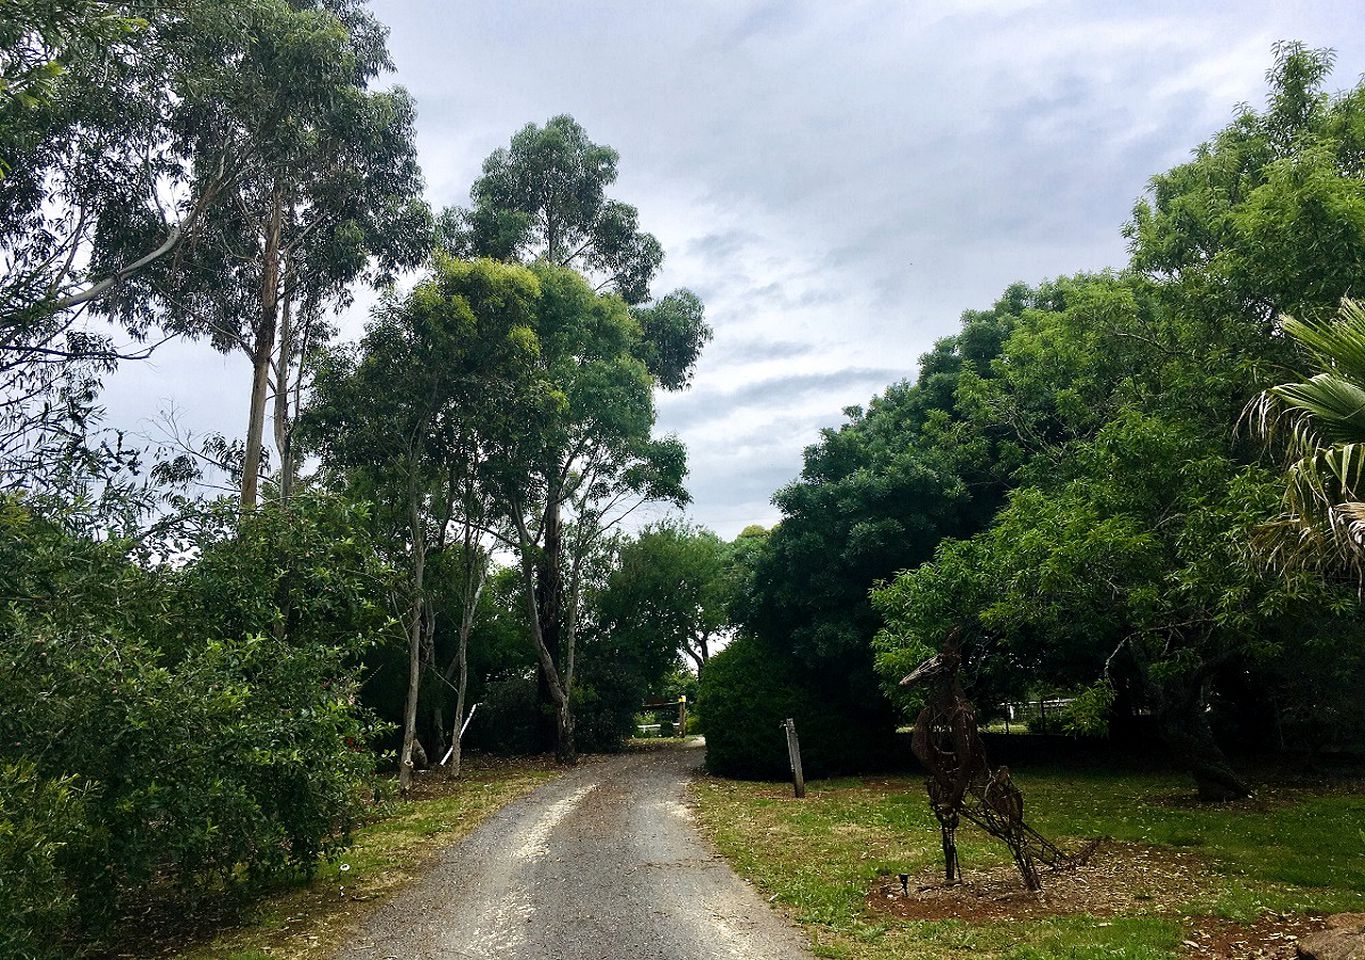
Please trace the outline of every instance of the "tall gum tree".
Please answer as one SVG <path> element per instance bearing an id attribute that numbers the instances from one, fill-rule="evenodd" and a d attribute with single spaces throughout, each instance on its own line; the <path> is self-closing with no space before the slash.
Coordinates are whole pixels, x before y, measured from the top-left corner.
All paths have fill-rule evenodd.
<path id="1" fill-rule="evenodd" d="M 111 332 L 85 321 L 152 266 L 163 266 L 199 235 L 204 212 L 218 202 L 238 170 L 195 163 L 173 129 L 175 109 L 185 96 L 185 79 L 213 69 L 201 44 L 187 42 L 176 25 L 185 13 L 177 6 L 71 0 L 64 3 L 14 0 L 0 26 L 0 260 L 5 266 L 0 282 L 0 481 L 8 486 L 37 483 L 55 465 L 80 458 L 101 379 L 122 360 L 145 358 L 153 347 L 120 346 Z M 154 299 L 126 300 L 119 317 L 134 338 L 144 338 L 158 316 Z"/>
<path id="2" fill-rule="evenodd" d="M 556 756 L 564 763 L 575 761 L 572 706 L 576 645 L 586 565 L 598 543 L 644 502 L 685 503 L 686 452 L 676 437 L 655 438 L 654 392 L 660 387 L 685 387 L 701 345 L 710 334 L 698 313 L 688 315 L 697 326 L 694 351 L 662 348 L 649 332 L 670 328 L 670 323 L 642 324 L 618 296 L 599 294 L 575 271 L 541 263 L 532 267 L 542 288 L 533 326 L 539 343 L 536 374 L 524 396 L 524 411 L 514 419 L 518 427 L 490 444 L 489 478 L 499 496 L 517 551 L 533 641 L 553 711 Z M 680 310 L 700 309 L 692 299 Z M 675 309 L 660 302 L 659 311 Z"/>
<path id="3" fill-rule="evenodd" d="M 361 488 L 378 501 L 387 527 L 386 538 L 407 561 L 408 682 L 403 713 L 400 783 L 405 789 L 412 778 L 424 647 L 429 647 L 436 627 L 428 560 L 434 551 L 461 551 L 465 587 L 457 656 L 445 673 L 462 674 L 482 578 L 479 565 L 486 550 L 484 536 L 499 531 L 481 471 L 483 451 L 492 442 L 526 428 L 514 415 L 525 412 L 536 381 L 540 350 L 534 327 L 540 289 L 538 278 L 525 268 L 485 260 L 467 264 L 439 256 L 432 276 L 405 297 L 383 303 L 357 350 L 334 350 L 321 365 L 313 401 L 304 419 L 304 432 L 333 481 Z M 465 712 L 462 681 L 452 726 L 455 748 Z"/>
<path id="4" fill-rule="evenodd" d="M 595 292 L 612 291 L 628 304 L 647 338 L 641 353 L 665 390 L 685 388 L 695 359 L 709 337 L 700 300 L 688 290 L 679 290 L 651 303 L 650 285 L 662 262 L 663 250 L 655 237 L 639 229 L 637 209 L 606 194 L 617 175 L 618 154 L 610 147 L 595 143 L 572 117 L 560 114 L 542 125 L 528 124 L 487 158 L 471 190 L 472 207 L 447 209 L 437 221 L 437 243 L 461 256 L 484 256 L 577 269 Z M 546 513 L 535 524 L 538 542 L 537 585 L 539 630 L 554 660 L 558 661 L 567 618 L 563 508 L 567 500 L 553 488 L 542 501 Z M 548 749 L 559 737 L 548 715 L 557 710 L 549 678 L 541 671 L 538 698 L 548 714 L 540 729 L 542 744 Z"/>
<path id="5" fill-rule="evenodd" d="M 241 481 L 241 505 L 248 509 L 257 502 L 270 398 L 276 399 L 275 433 L 281 456 L 281 488 L 287 493 L 293 462 L 290 409 L 302 400 L 301 361 L 326 333 L 325 312 L 348 302 L 353 281 L 385 282 L 397 269 L 419 264 L 429 253 L 430 214 L 420 197 L 423 183 L 415 154 L 412 100 L 404 90 L 374 91 L 369 87 L 381 72 L 392 67 L 386 47 L 386 31 L 357 0 L 252 0 L 191 5 L 175 25 L 186 45 L 200 44 L 207 69 L 187 79 L 175 104 L 170 128 L 197 171 L 224 169 L 234 173 L 230 186 L 202 216 L 197 241 L 126 285 L 109 307 L 115 313 L 153 296 L 176 305 L 160 319 L 170 332 L 207 337 L 218 350 L 243 352 L 251 362 L 252 377 Z"/>

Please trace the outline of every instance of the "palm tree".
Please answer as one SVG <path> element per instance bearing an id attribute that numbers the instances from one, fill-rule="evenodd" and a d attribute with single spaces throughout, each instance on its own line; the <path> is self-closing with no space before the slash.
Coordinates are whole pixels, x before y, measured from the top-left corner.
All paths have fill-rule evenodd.
<path id="1" fill-rule="evenodd" d="M 1282 330 L 1305 348 L 1319 371 L 1306 381 L 1281 384 L 1265 391 L 1248 406 L 1247 418 L 1255 430 L 1267 438 L 1283 437 L 1289 455 L 1283 513 L 1264 527 L 1252 546 L 1273 566 L 1282 569 L 1309 567 L 1352 571 L 1365 583 L 1365 304 L 1344 298 L 1336 317 L 1318 322 L 1285 317 Z"/>

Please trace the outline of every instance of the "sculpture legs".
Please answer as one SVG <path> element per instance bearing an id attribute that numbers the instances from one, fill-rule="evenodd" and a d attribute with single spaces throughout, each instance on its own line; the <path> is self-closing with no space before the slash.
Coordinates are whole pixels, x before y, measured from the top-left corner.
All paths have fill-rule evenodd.
<path id="1" fill-rule="evenodd" d="M 1036 893 L 1041 891 L 1042 887 L 1041 880 L 1036 866 L 1026 846 L 1024 837 L 1018 834 L 1005 837 L 1007 843 L 1010 848 L 1026 887 L 1030 891 Z"/>
<path id="2" fill-rule="evenodd" d="M 950 885 L 960 881 L 960 869 L 955 836 L 959 821 L 958 813 L 952 810 L 936 810 L 935 813 L 940 822 L 945 871 L 945 882 Z"/>

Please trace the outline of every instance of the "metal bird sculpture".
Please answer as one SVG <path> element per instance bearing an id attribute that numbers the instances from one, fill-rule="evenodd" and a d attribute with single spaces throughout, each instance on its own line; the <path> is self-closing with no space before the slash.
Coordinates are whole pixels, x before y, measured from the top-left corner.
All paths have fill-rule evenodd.
<path id="1" fill-rule="evenodd" d="M 1027 889 L 1036 893 L 1042 888 L 1037 861 L 1055 867 L 1079 863 L 1093 852 L 1094 844 L 1073 858 L 1024 822 L 1024 799 L 1005 766 L 991 772 L 973 709 L 959 678 L 962 662 L 959 628 L 954 628 L 946 638 L 942 652 L 927 659 L 900 682 L 903 687 L 921 685 L 927 688 L 926 702 L 913 727 L 912 751 L 930 773 L 926 782 L 930 805 L 941 828 L 946 882 L 959 883 L 961 874 L 955 834 L 963 818 L 1008 844 Z"/>

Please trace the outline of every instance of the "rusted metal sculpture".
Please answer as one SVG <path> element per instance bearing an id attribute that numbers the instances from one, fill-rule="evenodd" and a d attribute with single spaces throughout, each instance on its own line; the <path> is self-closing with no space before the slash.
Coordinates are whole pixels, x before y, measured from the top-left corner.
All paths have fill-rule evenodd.
<path id="1" fill-rule="evenodd" d="M 913 727 L 912 751 L 930 773 L 926 783 L 931 807 L 941 827 L 946 882 L 959 882 L 961 873 L 956 844 L 956 831 L 963 818 L 1008 844 L 1027 889 L 1036 892 L 1042 889 L 1036 862 L 1056 867 L 1074 863 L 1089 855 L 1090 848 L 1077 857 L 1070 857 L 1025 822 L 1023 795 L 1013 783 L 1007 766 L 991 772 L 977 725 L 975 712 L 958 678 L 961 666 L 960 629 L 954 629 L 945 641 L 943 651 L 927 660 L 901 681 L 902 687 L 923 684 L 929 688 L 926 702 Z"/>

